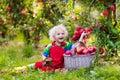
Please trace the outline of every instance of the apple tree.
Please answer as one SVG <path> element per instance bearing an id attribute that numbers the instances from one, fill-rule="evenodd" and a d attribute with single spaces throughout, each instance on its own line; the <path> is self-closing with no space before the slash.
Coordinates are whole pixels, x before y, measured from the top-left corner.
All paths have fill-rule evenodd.
<path id="1" fill-rule="evenodd" d="M 69 7 L 67 6 L 68 10 L 69 11 L 66 11 L 64 15 L 65 15 L 65 23 L 68 27 L 68 30 L 72 33 L 69 33 L 71 37 L 74 33 L 74 32 L 76 25 L 82 26 L 82 28 L 86 28 L 88 27 L 92 28 L 91 36 L 95 38 L 95 40 L 92 44 L 92 45 L 96 45 L 98 49 L 97 52 L 97 57 L 100 54 L 104 55 L 105 58 L 108 59 L 114 56 L 118 56 L 118 52 L 120 45 L 119 47 L 120 42 L 120 38 L 119 21 L 119 0 L 87 0 L 67 0 L 72 2 L 70 4 L 69 2 L 66 4 L 70 6 L 71 6 L 72 3 L 74 6 L 75 7 Z M 117 12 L 118 10 L 118 14 Z"/>

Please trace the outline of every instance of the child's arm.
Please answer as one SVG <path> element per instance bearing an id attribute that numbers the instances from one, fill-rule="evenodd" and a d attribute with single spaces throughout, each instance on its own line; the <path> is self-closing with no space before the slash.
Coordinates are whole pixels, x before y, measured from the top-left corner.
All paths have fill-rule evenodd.
<path id="1" fill-rule="evenodd" d="M 51 44 L 48 44 L 50 45 L 46 45 L 48 46 L 44 48 L 46 49 L 44 49 L 42 54 L 43 58 L 46 58 L 49 54 L 49 50 L 51 46 Z"/>
<path id="2" fill-rule="evenodd" d="M 86 37 L 89 33 L 90 35 L 90 32 L 86 33 L 84 31 L 79 39 L 79 42 L 82 42 L 85 35 Z"/>

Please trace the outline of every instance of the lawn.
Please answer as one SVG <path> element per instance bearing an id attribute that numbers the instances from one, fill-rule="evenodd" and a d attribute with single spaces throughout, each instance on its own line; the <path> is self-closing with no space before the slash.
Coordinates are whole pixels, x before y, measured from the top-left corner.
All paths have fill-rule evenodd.
<path id="1" fill-rule="evenodd" d="M 100 60 L 101 64 L 94 66 L 92 66 L 88 68 L 82 68 L 75 70 L 68 70 L 64 72 L 59 71 L 57 72 L 43 72 L 39 70 L 34 70 L 31 69 L 24 73 L 18 72 L 13 72 L 15 73 L 10 72 L 4 73 L 0 73 L 0 80 L 120 80 L 120 65 L 118 59 L 116 60 L 118 61 L 104 61 Z M 16 41 L 12 42 L 9 42 L 6 47 L 6 45 L 1 46 L 0 49 L 0 69 L 11 69 L 17 66 L 21 66 L 29 64 L 42 59 L 41 57 L 41 53 L 43 49 L 47 43 L 44 43 L 44 41 L 41 42 L 45 44 L 41 44 L 40 42 L 39 48 L 32 48 L 29 46 L 23 46 L 23 42 L 19 41 L 20 42 Z"/>

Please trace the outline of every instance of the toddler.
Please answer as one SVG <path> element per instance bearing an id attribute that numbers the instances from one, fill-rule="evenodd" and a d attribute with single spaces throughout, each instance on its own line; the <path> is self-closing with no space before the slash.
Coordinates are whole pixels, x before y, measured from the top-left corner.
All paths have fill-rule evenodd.
<path id="1" fill-rule="evenodd" d="M 63 55 L 65 52 L 66 51 L 71 49 L 72 47 L 72 43 L 66 42 L 65 39 L 67 37 L 68 33 L 66 29 L 63 24 L 59 24 L 61 25 L 58 25 L 54 27 L 51 29 L 50 29 L 49 33 L 49 37 L 52 42 L 51 44 L 47 44 L 49 45 L 44 49 L 43 54 L 44 58 L 45 56 L 44 60 L 36 62 L 33 66 L 35 67 L 33 68 L 40 69 L 43 71 L 47 71 L 47 70 L 49 71 L 61 68 L 65 67 L 64 66 L 64 60 Z"/>

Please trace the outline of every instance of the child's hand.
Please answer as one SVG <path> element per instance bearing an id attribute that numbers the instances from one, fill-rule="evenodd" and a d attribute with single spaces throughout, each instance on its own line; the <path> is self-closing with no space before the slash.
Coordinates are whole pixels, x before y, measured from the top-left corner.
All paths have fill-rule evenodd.
<path id="1" fill-rule="evenodd" d="M 89 32 L 85 33 L 84 31 L 81 35 L 80 39 L 79 37 L 79 42 L 82 42 L 84 37 L 89 35 L 91 33 Z"/>
<path id="2" fill-rule="evenodd" d="M 86 36 L 90 34 L 90 32 L 86 32 L 86 34 L 84 31 L 83 36 Z"/>
<path id="3" fill-rule="evenodd" d="M 52 59 L 47 57 L 45 59 L 46 62 L 52 61 Z"/>
<path id="4" fill-rule="evenodd" d="M 49 66 L 53 64 L 51 62 L 52 60 L 52 59 L 47 57 L 44 59 L 43 65 L 45 66 Z"/>

